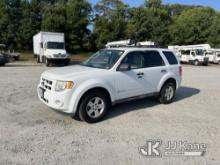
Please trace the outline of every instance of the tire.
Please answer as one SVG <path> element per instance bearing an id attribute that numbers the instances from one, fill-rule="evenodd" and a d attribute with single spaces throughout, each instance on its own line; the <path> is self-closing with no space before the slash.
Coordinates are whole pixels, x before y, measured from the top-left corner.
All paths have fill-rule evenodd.
<path id="1" fill-rule="evenodd" d="M 84 121 L 88 123 L 95 123 L 100 121 L 105 115 L 109 108 L 109 102 L 105 94 L 106 93 L 104 93 L 100 91 L 95 91 L 88 93 L 83 99 L 79 107 L 78 113 L 79 117 L 82 121 Z"/>
<path id="2" fill-rule="evenodd" d="M 199 66 L 199 61 L 197 60 L 195 60 L 194 63 L 195 66 Z"/>
<path id="3" fill-rule="evenodd" d="M 40 57 L 39 54 L 36 58 L 37 63 L 40 63 Z"/>
<path id="4" fill-rule="evenodd" d="M 175 96 L 176 88 L 174 83 L 173 82 L 169 82 L 165 84 L 162 88 L 159 95 L 159 102 L 163 104 L 168 104 L 172 103 Z"/>
<path id="5" fill-rule="evenodd" d="M 69 60 L 65 62 L 65 66 L 68 66 L 70 62 Z"/>
<path id="6" fill-rule="evenodd" d="M 46 57 L 45 59 L 45 63 L 48 68 L 50 66 L 50 62 Z"/>
<path id="7" fill-rule="evenodd" d="M 13 58 L 15 59 L 13 60 L 18 61 L 19 60 L 19 56 L 17 56 Z"/>

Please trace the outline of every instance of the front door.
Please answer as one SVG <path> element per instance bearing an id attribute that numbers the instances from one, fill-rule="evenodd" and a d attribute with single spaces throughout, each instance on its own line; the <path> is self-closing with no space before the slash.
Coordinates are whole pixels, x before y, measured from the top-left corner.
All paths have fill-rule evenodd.
<path id="1" fill-rule="evenodd" d="M 144 67 L 144 56 L 143 52 L 139 51 L 134 51 L 136 52 L 131 52 L 127 54 L 125 58 L 123 59 L 122 63 L 125 63 L 130 65 L 130 70 L 126 71 L 117 71 L 115 75 L 115 80 L 116 92 L 117 90 L 116 95 L 117 100 L 142 95 L 146 93 L 146 87 L 148 82 L 144 78 L 143 65 Z"/>

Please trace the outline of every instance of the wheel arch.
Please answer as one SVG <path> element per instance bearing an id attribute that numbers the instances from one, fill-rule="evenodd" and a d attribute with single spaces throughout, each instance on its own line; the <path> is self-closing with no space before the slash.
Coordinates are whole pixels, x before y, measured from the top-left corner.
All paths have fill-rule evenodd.
<path id="1" fill-rule="evenodd" d="M 105 88 L 100 86 L 101 87 L 94 87 L 86 90 L 81 96 L 77 104 L 76 112 L 75 112 L 76 114 L 82 101 L 87 94 L 91 92 L 98 91 L 103 91 L 101 92 L 105 93 L 106 96 L 108 101 L 109 101 L 109 102 L 111 106 L 112 100 L 112 99 L 109 91 Z"/>
<path id="2" fill-rule="evenodd" d="M 167 78 L 167 79 L 163 81 L 163 84 L 162 82 L 159 88 L 159 92 L 160 92 L 164 85 L 168 83 L 169 82 L 171 82 L 175 84 L 175 89 L 177 89 L 177 82 L 175 78 L 171 77 Z"/>

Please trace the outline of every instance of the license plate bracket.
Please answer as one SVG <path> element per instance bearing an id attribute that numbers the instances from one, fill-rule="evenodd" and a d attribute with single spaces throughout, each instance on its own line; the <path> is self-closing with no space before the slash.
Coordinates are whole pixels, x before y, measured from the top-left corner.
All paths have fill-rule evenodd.
<path id="1" fill-rule="evenodd" d="M 39 86 L 38 93 L 39 91 L 39 95 L 43 100 L 44 98 L 45 89 L 44 89 L 40 87 Z"/>

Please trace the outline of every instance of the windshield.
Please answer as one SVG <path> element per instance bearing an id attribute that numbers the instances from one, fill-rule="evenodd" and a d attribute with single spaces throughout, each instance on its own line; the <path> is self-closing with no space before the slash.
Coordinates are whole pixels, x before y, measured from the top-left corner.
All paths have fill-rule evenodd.
<path id="1" fill-rule="evenodd" d="M 82 63 L 82 65 L 90 67 L 105 69 L 109 69 L 113 67 L 114 65 L 118 60 L 124 52 L 125 51 L 117 50 L 109 50 L 105 49 L 107 50 L 101 50 L 96 53 L 93 55 L 87 60 Z"/>
<path id="2" fill-rule="evenodd" d="M 197 49 L 196 51 L 196 55 L 203 56 L 204 55 L 204 51 L 201 49 Z"/>
<path id="3" fill-rule="evenodd" d="M 47 44 L 47 48 L 50 49 L 64 49 L 64 43 L 62 42 L 48 42 Z"/>

